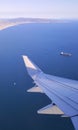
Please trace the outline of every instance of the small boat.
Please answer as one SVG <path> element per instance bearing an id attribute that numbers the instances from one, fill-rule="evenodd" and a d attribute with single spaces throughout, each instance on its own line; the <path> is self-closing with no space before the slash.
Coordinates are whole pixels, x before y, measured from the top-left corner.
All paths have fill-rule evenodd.
<path id="1" fill-rule="evenodd" d="M 14 82 L 14 86 L 16 86 L 16 82 Z"/>
<path id="2" fill-rule="evenodd" d="M 67 56 L 72 56 L 72 54 L 70 53 L 61 52 L 60 55 Z"/>

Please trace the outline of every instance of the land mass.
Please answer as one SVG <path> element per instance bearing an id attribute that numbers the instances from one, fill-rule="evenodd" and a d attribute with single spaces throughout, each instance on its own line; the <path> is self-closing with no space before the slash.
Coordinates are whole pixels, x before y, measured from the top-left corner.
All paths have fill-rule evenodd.
<path id="1" fill-rule="evenodd" d="M 49 19 L 35 18 L 16 18 L 14 19 L 0 19 L 0 30 L 2 30 L 12 26 L 23 24 L 30 23 L 55 23 L 66 22 L 66 20 L 61 20 Z"/>

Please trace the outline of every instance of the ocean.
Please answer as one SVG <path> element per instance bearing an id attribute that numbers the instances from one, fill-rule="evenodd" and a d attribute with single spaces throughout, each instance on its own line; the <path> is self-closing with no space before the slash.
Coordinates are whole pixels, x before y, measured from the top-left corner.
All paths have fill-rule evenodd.
<path id="1" fill-rule="evenodd" d="M 13 27 L 0 31 L 0 130 L 59 130 L 74 130 L 73 126 L 70 119 L 68 118 L 62 118 L 58 116 L 48 115 L 38 115 L 36 111 L 40 109 L 51 103 L 50 99 L 44 94 L 36 93 L 27 93 L 28 89 L 34 86 L 32 79 L 29 76 L 25 67 L 22 57 L 22 55 L 26 55 L 36 64 L 46 73 L 57 76 L 73 79 L 78 80 L 78 22 L 71 22 L 67 23 L 63 23 L 41 24 L 26 24 L 20 25 Z M 70 57 L 61 56 L 60 53 L 62 51 L 72 53 L 72 56 Z"/>

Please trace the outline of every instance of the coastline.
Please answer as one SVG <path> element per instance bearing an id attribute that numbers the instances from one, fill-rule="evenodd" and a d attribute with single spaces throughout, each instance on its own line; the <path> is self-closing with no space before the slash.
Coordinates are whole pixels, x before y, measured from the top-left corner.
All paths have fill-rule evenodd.
<path id="1" fill-rule="evenodd" d="M 15 26 L 17 26 L 21 24 L 27 24 L 25 23 L 12 23 L 6 24 L 7 23 L 0 25 L 0 31 L 5 30 L 3 29 L 9 28 Z"/>
<path id="2" fill-rule="evenodd" d="M 68 20 L 64 20 L 52 19 L 47 19 L 33 18 L 17 18 L 15 19 L 0 19 L 0 31 L 10 27 L 23 24 L 36 23 L 68 23 L 69 21 Z"/>
<path id="3" fill-rule="evenodd" d="M 7 28 L 18 25 L 16 24 L 13 24 L 9 25 L 0 25 L 0 31 L 1 31 Z"/>

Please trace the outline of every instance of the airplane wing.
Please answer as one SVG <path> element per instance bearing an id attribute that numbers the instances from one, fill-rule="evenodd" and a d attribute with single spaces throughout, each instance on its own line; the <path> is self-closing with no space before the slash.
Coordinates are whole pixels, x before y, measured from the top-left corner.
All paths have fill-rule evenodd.
<path id="1" fill-rule="evenodd" d="M 34 81 L 34 82 L 36 85 L 32 88 L 26 91 L 31 92 L 39 92 L 44 93 L 51 99 L 52 103 L 45 107 L 40 109 L 40 110 L 37 111 L 37 113 L 44 114 L 52 114 L 61 115 L 61 117 L 70 117 L 70 119 L 71 119 L 74 126 L 75 130 L 78 130 L 78 81 L 66 79 L 67 78 L 62 78 L 55 76 L 49 75 L 42 72 L 42 70 L 37 67 L 27 56 L 23 56 L 23 59 L 28 72 L 28 73 Z"/>

